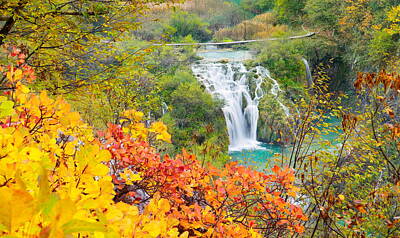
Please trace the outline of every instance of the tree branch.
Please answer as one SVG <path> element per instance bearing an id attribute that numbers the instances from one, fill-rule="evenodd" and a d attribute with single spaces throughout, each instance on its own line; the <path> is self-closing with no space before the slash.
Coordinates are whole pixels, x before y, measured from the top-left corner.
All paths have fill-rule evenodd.
<path id="1" fill-rule="evenodd" d="M 28 0 L 23 0 L 19 1 L 17 6 L 14 11 L 12 16 L 8 17 L 4 25 L 0 31 L 0 46 L 4 44 L 4 40 L 9 33 L 12 29 L 16 21 L 14 17 L 15 15 L 19 13 L 19 11 L 23 9 L 24 7 L 28 2 Z"/>
<path id="2" fill-rule="evenodd" d="M 1 30 L 0 31 L 0 45 L 3 45 L 5 37 L 6 37 L 11 30 L 15 23 L 15 21 L 13 17 L 9 17 L 8 19 Z"/>
<path id="3" fill-rule="evenodd" d="M 0 16 L 0 21 L 7 21 L 12 17 L 7 16 Z"/>

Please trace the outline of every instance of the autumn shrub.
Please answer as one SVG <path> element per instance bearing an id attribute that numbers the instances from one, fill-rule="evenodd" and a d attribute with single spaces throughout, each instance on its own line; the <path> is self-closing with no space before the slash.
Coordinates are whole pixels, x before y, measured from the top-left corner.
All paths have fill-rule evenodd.
<path id="1" fill-rule="evenodd" d="M 300 194 L 300 202 L 308 204 L 307 214 L 309 219 L 303 223 L 308 237 L 398 237 L 400 229 L 400 215 L 398 210 L 400 193 L 399 186 L 399 123 L 397 102 L 399 94 L 400 76 L 396 73 L 388 73 L 384 71 L 377 73 L 359 73 L 354 85 L 357 95 L 353 100 L 357 108 L 347 108 L 341 105 L 341 96 L 328 91 L 329 78 L 321 67 L 319 73 L 314 75 L 314 84 L 308 99 L 302 99 L 298 104 L 299 113 L 294 117 L 293 125 L 293 146 L 282 162 L 287 164 L 296 171 L 296 176 L 299 180 Z"/>
<path id="2" fill-rule="evenodd" d="M 301 233 L 304 229 L 296 224 L 301 220 L 306 220 L 300 207 L 291 204 L 284 199 L 287 195 L 294 198 L 297 188 L 293 185 L 294 177 L 292 170 L 275 167 L 273 175 L 267 175 L 233 163 L 228 165 L 222 170 L 210 167 L 204 168 L 194 156 L 184 152 L 175 158 L 166 157 L 162 158 L 145 142 L 134 141 L 129 135 L 124 135 L 120 127 L 116 126 L 109 128 L 104 137 L 106 147 L 111 152 L 112 156 L 110 163 L 114 184 L 116 184 L 116 196 L 113 200 L 144 207 L 148 200 L 157 194 L 171 202 L 171 214 L 180 221 L 180 231 L 188 231 L 190 235 L 201 236 L 215 236 L 219 237 L 240 235 L 245 236 L 250 235 L 248 228 L 266 235 L 273 235 L 284 234 L 289 231 Z"/>
<path id="3" fill-rule="evenodd" d="M 291 169 L 274 167 L 273 173 L 269 175 L 235 164 L 229 164 L 221 170 L 210 167 L 203 167 L 195 157 L 185 152 L 173 158 L 167 156 L 162 157 L 156 151 L 155 146 L 169 142 L 171 137 L 163 123 L 155 122 L 147 126 L 143 121 L 143 113 L 132 110 L 121 113 L 119 125 L 109 124 L 107 131 L 94 133 L 92 128 L 81 120 L 79 113 L 71 111 L 69 104 L 60 97 L 53 99 L 44 91 L 39 93 L 31 92 L 24 84 L 34 79 L 33 70 L 24 63 L 25 56 L 15 48 L 7 57 L 10 63 L 2 67 L 2 95 L 0 99 L 0 207 L 0 235 L 11 237 L 184 237 L 192 236 L 213 237 L 259 237 L 263 235 L 282 236 L 286 234 L 304 232 L 299 222 L 306 219 L 300 207 L 291 203 L 289 197 L 295 197 L 298 189 L 294 185 L 294 175 Z"/>
<path id="4" fill-rule="evenodd" d="M 266 13 L 259 15 L 250 20 L 246 20 L 232 27 L 223 28 L 215 32 L 214 37 L 219 40 L 221 40 L 225 38 L 229 38 L 235 40 L 244 40 L 259 39 L 263 39 L 280 34 L 288 30 L 287 25 L 277 25 L 275 17 L 272 13 Z"/>

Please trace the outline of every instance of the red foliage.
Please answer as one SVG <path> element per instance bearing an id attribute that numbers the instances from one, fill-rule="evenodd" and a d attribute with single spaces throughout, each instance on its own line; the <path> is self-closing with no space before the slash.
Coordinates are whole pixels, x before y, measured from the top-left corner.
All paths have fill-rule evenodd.
<path id="1" fill-rule="evenodd" d="M 246 232 L 253 229 L 262 234 L 283 234 L 287 232 L 303 232 L 304 228 L 300 225 L 301 220 L 307 220 L 300 207 L 290 203 L 292 197 L 296 195 L 297 188 L 293 185 L 294 179 L 293 171 L 287 168 L 283 169 L 276 166 L 273 169 L 274 174 L 268 175 L 234 163 L 227 164 L 224 169 L 219 169 L 209 166 L 204 169 L 194 156 L 184 152 L 174 158 L 166 156 L 162 158 L 147 142 L 133 139 L 122 131 L 121 127 L 116 125 L 110 125 L 106 132 L 100 133 L 102 146 L 111 152 L 112 156 L 110 166 L 116 193 L 114 200 L 136 205 L 143 208 L 151 198 L 156 193 L 169 200 L 171 205 L 171 215 L 179 219 L 181 231 L 188 231 L 192 235 L 209 235 L 223 237 L 228 235 L 245 237 Z M 128 172 L 132 175 L 136 175 L 136 179 L 129 182 L 124 174 Z"/>

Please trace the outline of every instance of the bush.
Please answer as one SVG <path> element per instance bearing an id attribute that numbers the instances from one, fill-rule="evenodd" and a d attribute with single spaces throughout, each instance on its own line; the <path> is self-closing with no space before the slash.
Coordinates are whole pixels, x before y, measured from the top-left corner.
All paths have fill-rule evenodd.
<path id="1" fill-rule="evenodd" d="M 211 33 L 208 29 L 208 24 L 201 19 L 201 18 L 196 15 L 183 11 L 178 10 L 172 14 L 169 23 L 165 27 L 165 34 L 171 35 L 173 41 L 179 41 L 183 38 L 190 35 L 196 40 L 202 42 L 209 41 L 211 38 Z"/>
<path id="2" fill-rule="evenodd" d="M 242 8 L 256 15 L 259 14 L 272 10 L 275 1 L 273 0 L 243 0 L 240 4 Z"/>

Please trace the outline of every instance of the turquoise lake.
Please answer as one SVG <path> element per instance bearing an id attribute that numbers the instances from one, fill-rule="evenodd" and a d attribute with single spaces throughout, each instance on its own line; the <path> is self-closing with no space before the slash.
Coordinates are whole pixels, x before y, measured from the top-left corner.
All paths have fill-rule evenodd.
<path id="1" fill-rule="evenodd" d="M 241 164 L 251 166 L 262 168 L 265 168 L 269 162 L 273 162 L 271 161 L 274 156 L 279 156 L 283 153 L 287 153 L 287 148 L 284 147 L 279 145 L 267 144 L 260 144 L 261 149 L 252 150 L 234 151 L 229 153 L 232 158 L 232 160 L 237 161 Z"/>
<path id="2" fill-rule="evenodd" d="M 241 164 L 249 166 L 256 167 L 260 169 L 266 168 L 275 163 L 274 158 L 279 158 L 282 154 L 286 156 L 289 154 L 292 147 L 288 146 L 286 147 L 274 144 L 264 144 L 260 144 L 261 149 L 251 150 L 236 151 L 228 152 L 232 158 L 232 160 L 237 161 Z M 315 143 L 314 149 L 319 150 L 327 150 L 336 148 L 339 143 L 337 140 L 339 133 L 341 133 L 340 124 L 340 120 L 337 118 L 332 118 L 324 121 L 328 124 L 328 126 L 318 128 L 324 131 L 329 131 L 326 129 L 332 129 L 337 128 L 338 133 L 330 132 L 325 134 L 321 134 L 320 142 L 325 141 L 331 143 L 330 149 L 325 147 L 327 146 L 322 146 L 323 143 Z M 318 145 L 321 145 L 321 148 L 318 148 Z"/>

